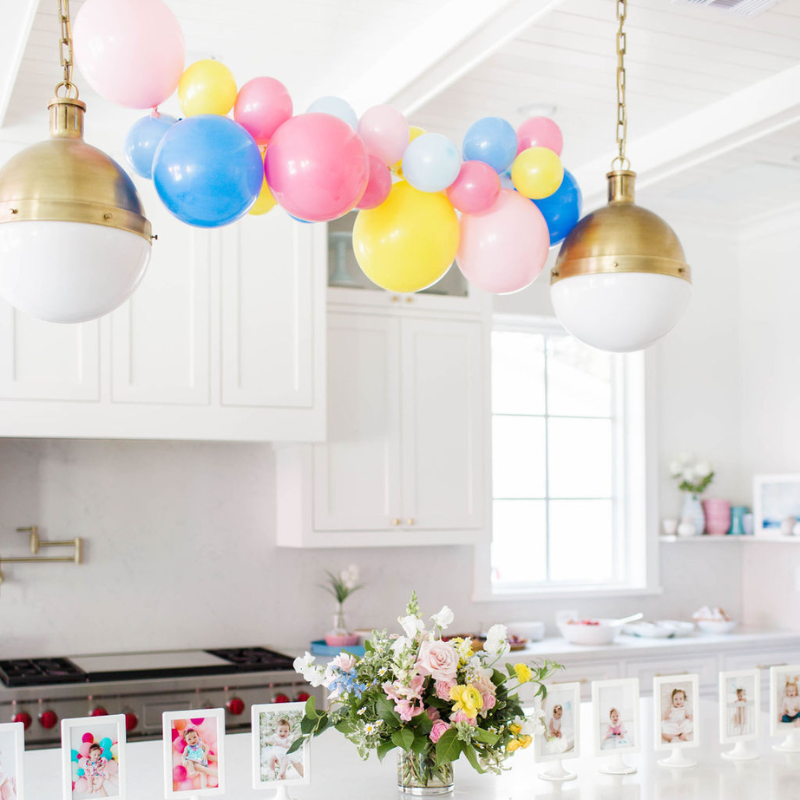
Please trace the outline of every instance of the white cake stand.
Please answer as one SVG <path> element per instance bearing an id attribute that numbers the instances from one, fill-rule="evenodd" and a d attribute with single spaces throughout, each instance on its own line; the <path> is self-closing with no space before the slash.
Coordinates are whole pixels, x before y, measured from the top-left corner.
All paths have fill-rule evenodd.
<path id="1" fill-rule="evenodd" d="M 789 733 L 784 741 L 777 745 L 773 745 L 773 749 L 779 752 L 794 753 L 800 753 L 800 728 Z"/>
<path id="2" fill-rule="evenodd" d="M 552 762 L 548 768 L 542 772 L 538 773 L 538 777 L 544 780 L 552 782 L 563 782 L 577 779 L 577 774 L 569 772 L 564 768 L 562 759 L 558 758 Z"/>
<path id="3" fill-rule="evenodd" d="M 721 757 L 725 759 L 742 761 L 749 760 L 754 760 L 760 758 L 760 755 L 749 747 L 747 743 L 739 741 L 732 750 L 723 752 L 721 753 Z"/>
<path id="4" fill-rule="evenodd" d="M 673 747 L 671 755 L 667 758 L 658 760 L 658 764 L 663 767 L 684 769 L 697 766 L 697 761 L 688 758 L 684 755 L 683 748 L 677 747 Z"/>
<path id="5" fill-rule="evenodd" d="M 630 764 L 625 761 L 621 754 L 615 753 L 610 760 L 598 768 L 601 773 L 613 775 L 620 775 L 633 774 L 637 772 L 637 767 Z"/>

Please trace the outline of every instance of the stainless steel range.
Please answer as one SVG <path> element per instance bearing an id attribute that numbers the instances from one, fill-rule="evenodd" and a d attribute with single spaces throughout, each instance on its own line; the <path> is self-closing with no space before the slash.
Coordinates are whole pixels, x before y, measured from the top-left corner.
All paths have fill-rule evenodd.
<path id="1" fill-rule="evenodd" d="M 250 705 L 261 703 L 303 701 L 313 691 L 292 668 L 292 657 L 261 647 L 200 651 L 174 651 L 133 654 L 118 654 L 32 659 L 0 660 L 0 721 L 22 721 L 26 726 L 26 747 L 39 747 L 60 744 L 60 719 L 125 713 L 129 740 L 159 737 L 161 733 L 161 714 L 165 711 L 199 708 L 226 708 L 226 728 L 231 731 L 250 729 Z"/>

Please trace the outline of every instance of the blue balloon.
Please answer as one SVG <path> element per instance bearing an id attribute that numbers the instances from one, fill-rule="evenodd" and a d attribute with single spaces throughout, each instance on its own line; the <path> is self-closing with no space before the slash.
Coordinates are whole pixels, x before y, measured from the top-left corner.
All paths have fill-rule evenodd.
<path id="1" fill-rule="evenodd" d="M 126 137 L 124 147 L 127 160 L 134 171 L 143 178 L 151 179 L 153 172 L 153 160 L 157 149 L 163 137 L 172 125 L 176 124 L 177 119 L 171 116 L 162 114 L 158 116 L 146 116 L 136 121 L 131 127 Z"/>
<path id="2" fill-rule="evenodd" d="M 515 130 L 510 123 L 500 117 L 485 117 L 475 122 L 468 130 L 463 141 L 463 150 L 464 160 L 479 160 L 489 164 L 500 174 L 509 167 L 516 157 L 518 144 Z"/>
<path id="3" fill-rule="evenodd" d="M 348 102 L 339 97 L 333 96 L 324 96 L 311 103 L 307 110 L 307 113 L 325 113 L 336 117 L 340 119 L 350 126 L 353 130 L 358 131 L 358 118 L 355 112 Z"/>
<path id="4" fill-rule="evenodd" d="M 308 220 L 305 220 L 301 218 L 295 216 L 287 212 L 288 215 L 294 220 L 301 223 L 308 224 L 313 224 L 313 222 Z"/>
<path id="5" fill-rule="evenodd" d="M 99 745 L 104 751 L 110 749 L 113 743 L 110 738 L 107 737 L 100 740 Z"/>
<path id="6" fill-rule="evenodd" d="M 78 751 L 73 749 L 72 751 L 71 749 L 71 761 L 75 762 L 79 762 L 80 758 Z"/>
<path id="7" fill-rule="evenodd" d="M 77 773 L 78 777 L 83 777 L 85 774 L 85 770 L 82 768 L 81 768 L 77 770 Z"/>
<path id="8" fill-rule="evenodd" d="M 582 193 L 573 175 L 568 170 L 564 170 L 564 176 L 560 187 L 552 196 L 539 200 L 532 200 L 542 213 L 548 226 L 551 246 L 559 243 L 568 235 L 580 219 L 582 200 Z"/>
<path id="9" fill-rule="evenodd" d="M 153 170 L 154 185 L 161 200 L 171 213 L 185 223 L 204 228 L 214 228 L 229 224 L 244 216 L 258 197 L 264 180 L 263 164 L 258 146 L 253 138 L 243 127 L 232 120 L 218 115 L 209 114 L 189 117 L 172 126 L 163 137 L 155 155 Z"/>
<path id="10" fill-rule="evenodd" d="M 419 136 L 407 145 L 402 160 L 402 169 L 405 180 L 417 190 L 425 192 L 440 192 L 450 186 L 457 178 L 461 167 L 461 158 L 457 147 L 448 137 L 437 133 L 427 133 Z"/>
<path id="11" fill-rule="evenodd" d="M 102 754 L 104 759 L 105 758 L 108 762 L 109 761 L 113 759 L 113 755 L 110 749 L 104 749 Z"/>

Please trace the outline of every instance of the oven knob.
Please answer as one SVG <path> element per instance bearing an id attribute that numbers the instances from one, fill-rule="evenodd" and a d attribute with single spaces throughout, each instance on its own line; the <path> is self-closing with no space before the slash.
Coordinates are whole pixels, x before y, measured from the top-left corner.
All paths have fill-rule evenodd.
<path id="1" fill-rule="evenodd" d="M 39 722 L 42 727 L 48 730 L 53 729 L 58 723 L 58 716 L 53 710 L 45 710 L 39 714 Z"/>
<path id="2" fill-rule="evenodd" d="M 126 731 L 133 731 L 137 727 L 139 719 L 134 713 L 128 712 L 125 715 L 125 721 Z"/>
<path id="3" fill-rule="evenodd" d="M 286 695 L 282 693 L 275 695 L 273 702 L 276 703 L 286 703 L 290 702 L 290 698 Z"/>
<path id="4" fill-rule="evenodd" d="M 99 706 L 91 709 L 89 713 L 89 717 L 100 717 L 108 715 L 108 711 L 104 708 Z"/>
<path id="5" fill-rule="evenodd" d="M 241 715 L 245 709 L 245 704 L 242 699 L 237 697 L 233 697 L 228 701 L 227 706 L 230 713 L 235 716 Z"/>
<path id="6" fill-rule="evenodd" d="M 296 697 L 296 702 L 306 702 L 309 698 L 310 700 L 310 694 L 306 692 L 300 692 Z"/>
<path id="7" fill-rule="evenodd" d="M 28 730 L 32 724 L 32 718 L 29 713 L 21 712 L 13 715 L 12 718 L 12 722 L 18 723 L 22 723 L 24 725 L 24 729 Z"/>

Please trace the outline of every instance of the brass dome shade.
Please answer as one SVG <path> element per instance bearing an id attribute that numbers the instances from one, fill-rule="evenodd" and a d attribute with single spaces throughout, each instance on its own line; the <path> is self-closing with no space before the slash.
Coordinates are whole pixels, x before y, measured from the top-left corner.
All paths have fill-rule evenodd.
<path id="1" fill-rule="evenodd" d="M 676 234 L 668 224 L 657 215 L 635 204 L 634 199 L 634 185 L 635 173 L 629 170 L 617 170 L 608 173 L 608 205 L 584 217 L 567 236 L 560 250 L 556 264 L 551 272 L 551 285 L 563 280 L 580 275 L 601 274 L 642 273 L 671 276 L 691 282 L 691 269 L 685 261 L 684 252 Z"/>
<path id="2" fill-rule="evenodd" d="M 50 100 L 50 139 L 30 146 L 13 157 L 0 169 L 0 224 L 17 223 L 35 220 L 89 223 L 131 232 L 151 241 L 151 226 L 144 214 L 142 203 L 131 179 L 113 159 L 83 140 L 85 104 L 74 98 L 57 97 Z"/>

